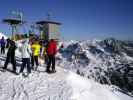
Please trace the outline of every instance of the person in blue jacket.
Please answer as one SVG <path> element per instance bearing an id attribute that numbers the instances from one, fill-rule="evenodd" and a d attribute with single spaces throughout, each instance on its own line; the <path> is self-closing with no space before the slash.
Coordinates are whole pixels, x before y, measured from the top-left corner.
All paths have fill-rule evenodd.
<path id="1" fill-rule="evenodd" d="M 1 40 L 0 39 L 1 49 L 1 54 L 5 54 L 5 47 L 6 41 L 3 36 Z"/>

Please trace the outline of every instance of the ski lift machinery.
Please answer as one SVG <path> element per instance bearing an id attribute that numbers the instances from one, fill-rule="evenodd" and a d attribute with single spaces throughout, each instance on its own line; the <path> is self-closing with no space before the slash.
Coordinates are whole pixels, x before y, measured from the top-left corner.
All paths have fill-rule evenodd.
<path id="1" fill-rule="evenodd" d="M 10 24 L 11 30 L 12 35 L 11 33 L 11 39 L 16 40 L 16 39 L 15 35 L 18 34 L 18 27 L 20 27 L 20 25 L 23 29 L 24 33 L 26 33 L 26 30 L 24 24 L 27 22 L 23 21 L 23 13 L 19 11 L 13 11 L 10 13 L 11 15 L 9 18 L 3 19 L 3 22 L 8 24 L 9 26 Z"/>

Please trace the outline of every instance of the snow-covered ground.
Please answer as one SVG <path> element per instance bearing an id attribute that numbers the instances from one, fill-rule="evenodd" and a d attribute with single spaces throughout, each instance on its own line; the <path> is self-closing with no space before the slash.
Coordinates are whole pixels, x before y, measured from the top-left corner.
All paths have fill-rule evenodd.
<path id="1" fill-rule="evenodd" d="M 113 91 L 113 89 L 111 87 L 104 85 L 99 84 L 92 80 L 88 80 L 87 78 L 82 78 L 82 77 L 75 74 L 71 72 L 69 72 L 67 79 L 68 83 L 69 81 L 73 91 L 73 94 L 71 98 L 73 100 L 133 100 L 133 98 L 132 98 L 117 91 Z"/>
<path id="2" fill-rule="evenodd" d="M 122 93 L 116 91 L 112 91 L 112 89 L 108 86 L 102 85 L 91 80 L 89 80 L 69 71 L 65 70 L 61 68 L 57 67 L 57 73 L 52 74 L 48 74 L 43 70 L 46 68 L 40 66 L 40 68 L 35 73 L 34 71 L 27 77 L 26 78 L 21 75 L 14 75 L 13 73 L 6 71 L 8 72 L 0 72 L 0 100 L 133 100 L 133 98 L 130 97 Z M 11 66 L 9 64 L 9 70 Z"/>
<path id="3" fill-rule="evenodd" d="M 0 71 L 0 100 L 133 100 L 133 97 L 131 97 L 119 91 L 110 85 L 103 85 L 95 81 L 93 77 L 100 75 L 98 74 L 99 70 L 94 68 L 99 67 L 101 71 L 106 71 L 107 66 L 107 62 L 102 61 L 106 59 L 110 62 L 112 62 L 112 67 L 114 64 L 114 59 L 110 58 L 109 59 L 108 52 L 107 52 L 94 41 L 80 42 L 81 43 L 75 45 L 76 41 L 71 41 L 65 44 L 65 46 L 64 51 L 57 54 L 57 63 L 56 68 L 57 72 L 55 73 L 49 74 L 45 72 L 45 69 L 46 65 L 44 64 L 40 65 L 38 69 L 38 71 L 32 71 L 32 72 L 28 77 L 24 77 L 22 74 L 18 75 L 16 75 L 11 72 L 12 68 L 12 67 L 9 63 L 8 67 L 8 71 L 4 72 Z M 17 65 L 17 73 L 20 68 L 21 60 L 21 54 L 18 49 L 17 51 L 16 49 Z M 98 52 L 95 56 L 95 54 L 91 52 L 91 46 L 94 45 L 101 51 L 105 54 L 101 56 L 100 55 Z M 0 55 L 0 67 L 2 67 L 3 67 L 6 56 L 4 55 Z M 85 77 L 82 77 L 73 72 L 77 72 L 77 68 L 80 71 L 77 73 L 83 76 L 90 76 L 89 79 Z M 127 60 L 132 61 L 132 57 L 127 56 L 123 59 L 129 59 Z M 79 55 L 76 59 L 75 56 L 76 54 L 80 54 Z M 104 76 L 107 76 L 102 72 L 100 73 Z M 93 76 L 92 78 L 92 73 L 94 73 Z M 105 57 L 105 59 L 101 57 Z M 81 44 L 81 49 L 80 47 Z"/>

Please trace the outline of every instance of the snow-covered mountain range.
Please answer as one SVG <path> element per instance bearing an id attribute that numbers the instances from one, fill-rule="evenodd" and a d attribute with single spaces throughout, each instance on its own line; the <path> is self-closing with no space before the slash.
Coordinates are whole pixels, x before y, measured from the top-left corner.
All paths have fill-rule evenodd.
<path id="1" fill-rule="evenodd" d="M 57 57 L 58 61 L 58 66 L 62 66 L 64 68 L 72 71 L 80 75 L 96 81 L 102 84 L 106 84 L 118 86 L 118 87 L 127 92 L 129 92 L 133 94 L 133 41 L 124 41 L 116 40 L 112 38 L 109 38 L 102 41 L 98 41 L 94 40 L 95 41 L 71 41 L 64 43 L 65 47 L 63 50 L 59 50 L 60 54 L 59 52 Z"/>

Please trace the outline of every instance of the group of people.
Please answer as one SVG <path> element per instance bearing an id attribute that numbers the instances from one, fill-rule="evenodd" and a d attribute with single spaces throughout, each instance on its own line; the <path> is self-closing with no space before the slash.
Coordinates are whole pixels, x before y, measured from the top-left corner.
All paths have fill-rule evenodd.
<path id="1" fill-rule="evenodd" d="M 29 75 L 31 72 L 31 70 L 35 70 L 35 72 L 38 68 L 39 64 L 38 59 L 39 57 L 43 58 L 43 61 L 44 59 L 46 66 L 47 64 L 46 71 L 46 72 L 50 73 L 54 73 L 56 72 L 55 67 L 55 56 L 57 52 L 57 44 L 55 40 L 54 39 L 50 39 L 46 44 L 45 42 L 45 46 L 42 42 L 41 44 L 38 40 L 31 41 L 27 40 L 22 40 L 21 45 L 19 45 L 12 40 L 8 40 L 8 44 L 9 46 L 8 48 L 6 60 L 3 68 L 3 71 L 6 71 L 8 64 L 9 63 L 11 63 L 13 67 L 13 72 L 17 74 L 24 73 L 23 72 L 25 67 L 26 69 L 27 67 L 27 71 Z M 22 62 L 21 69 L 20 67 L 19 73 L 16 72 L 16 65 L 15 52 L 18 47 L 18 51 L 19 50 L 21 54 Z M 2 47 L 3 45 L 1 45 L 1 50 L 3 49 Z M 2 39 L 0 40 L 2 41 Z M 2 42 L 0 43 L 2 44 Z M 4 51 L 5 53 L 5 50 Z M 3 51 L 2 52 L 3 54 Z"/>

